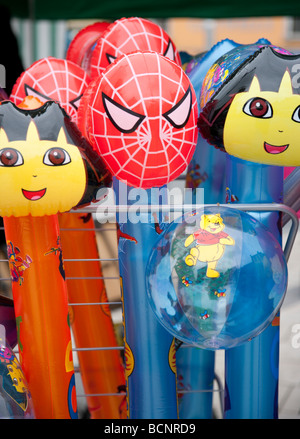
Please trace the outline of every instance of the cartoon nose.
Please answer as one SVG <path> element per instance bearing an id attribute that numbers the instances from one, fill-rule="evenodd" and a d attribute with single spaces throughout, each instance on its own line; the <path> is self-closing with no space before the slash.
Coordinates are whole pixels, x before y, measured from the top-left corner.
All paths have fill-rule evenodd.
<path id="1" fill-rule="evenodd" d="M 278 132 L 282 133 L 284 131 L 282 130 L 278 130 Z"/>

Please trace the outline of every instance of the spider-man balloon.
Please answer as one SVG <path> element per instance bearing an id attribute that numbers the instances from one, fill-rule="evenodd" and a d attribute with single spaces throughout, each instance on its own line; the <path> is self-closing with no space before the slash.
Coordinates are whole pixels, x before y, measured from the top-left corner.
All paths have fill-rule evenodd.
<path id="1" fill-rule="evenodd" d="M 123 18 L 114 22 L 106 29 L 98 40 L 91 57 L 90 68 L 90 75 L 92 79 L 95 78 L 105 70 L 114 60 L 122 55 L 137 51 L 154 51 L 165 56 L 181 66 L 181 62 L 179 54 L 174 44 L 166 32 L 158 25 L 146 19 L 135 17 Z"/>
<path id="2" fill-rule="evenodd" d="M 29 68 L 24 71 L 17 81 L 13 88 L 9 99 L 16 104 L 20 104 L 26 96 L 36 96 L 41 102 L 45 102 L 51 100 L 58 102 L 70 116 L 73 122 L 77 123 L 77 112 L 81 98 L 90 81 L 90 79 L 86 72 L 78 65 L 70 61 L 62 59 L 58 59 L 53 57 L 46 57 L 32 64 Z"/>
<path id="3" fill-rule="evenodd" d="M 186 168 L 193 155 L 197 139 L 197 103 L 194 91 L 187 76 L 179 65 L 156 52 L 136 52 L 121 57 L 103 72 L 104 73 L 91 83 L 84 95 L 78 111 L 78 124 L 82 132 L 86 134 L 94 147 L 101 155 L 113 175 L 130 186 L 146 188 L 159 187 L 178 177 Z"/>

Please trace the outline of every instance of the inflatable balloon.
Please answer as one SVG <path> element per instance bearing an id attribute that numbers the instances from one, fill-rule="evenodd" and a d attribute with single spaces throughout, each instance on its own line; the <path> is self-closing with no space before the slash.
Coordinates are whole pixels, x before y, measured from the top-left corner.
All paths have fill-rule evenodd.
<path id="1" fill-rule="evenodd" d="M 180 66 L 162 55 L 154 52 L 136 52 L 121 56 L 90 84 L 83 97 L 78 114 L 79 127 L 113 170 L 114 176 L 113 184 L 116 196 L 116 205 L 133 203 L 129 198 L 132 187 L 145 188 L 143 192 L 148 198 L 151 188 L 161 186 L 175 178 L 185 169 L 192 155 L 197 136 L 197 129 L 195 122 L 197 115 L 197 105 L 192 86 Z M 163 226 L 159 212 L 157 216 L 147 212 L 138 224 L 128 221 L 123 221 L 117 214 L 117 229 L 121 285 L 124 310 L 124 331 L 128 416 L 134 419 L 147 418 L 153 419 L 157 418 L 172 419 L 177 417 L 175 353 L 174 338 L 163 329 L 156 320 L 148 303 L 145 288 L 145 269 L 149 253 Z M 148 340 L 158 340 L 149 345 Z"/>
<path id="2" fill-rule="evenodd" d="M 20 364 L 15 354 L 6 339 L 6 330 L 4 326 L 0 325 L 0 395 L 0 419 L 34 419 L 35 417 L 33 403 L 26 379 L 24 375 Z"/>
<path id="3" fill-rule="evenodd" d="M 55 102 L 49 101 L 37 108 L 31 109 L 32 99 L 20 108 L 10 101 L 3 102 L 0 106 L 1 125 L 0 136 L 0 159 L 1 163 L 0 180 L 4 189 L 0 210 L 4 223 L 17 326 L 21 365 L 27 380 L 34 404 L 37 418 L 77 418 L 76 392 L 70 330 L 68 318 L 68 303 L 63 260 L 57 213 L 66 211 L 94 200 L 99 187 L 107 187 L 111 182 L 111 177 L 103 162 L 90 148 L 64 110 Z"/>
<path id="4" fill-rule="evenodd" d="M 199 134 L 194 155 L 188 167 L 186 177 L 186 186 L 192 190 L 193 202 L 199 203 L 199 197 L 203 189 L 205 204 L 221 203 L 225 201 L 225 193 L 230 203 L 236 199 L 235 194 L 231 194 L 229 190 L 226 186 L 226 154 L 216 148 L 212 148 L 210 144 Z M 187 389 L 209 389 L 213 387 L 214 379 L 214 352 L 195 348 L 179 349 L 176 356 L 177 365 L 182 363 L 180 357 L 190 355 L 191 360 L 190 365 L 186 372 L 187 381 L 182 380 L 181 384 Z M 198 55 L 187 64 L 185 70 L 194 88 L 197 97 L 198 109 L 200 110 L 201 89 L 205 76 L 212 65 L 223 55 L 242 45 L 229 39 L 225 39 L 217 43 L 206 52 Z M 187 414 L 193 418 L 200 416 L 206 418 L 212 417 L 212 398 L 213 392 L 193 392 L 191 393 L 185 393 L 181 396 L 180 413 Z M 263 45 L 272 43 L 264 39 L 260 39 L 254 44 L 257 48 Z M 195 367 L 197 355 L 199 358 L 198 368 Z M 208 364 L 211 363 L 210 374 Z M 186 364 L 186 359 L 182 362 Z M 178 375 L 180 371 L 178 367 Z"/>
<path id="5" fill-rule="evenodd" d="M 29 215 L 36 216 L 52 215 L 61 212 L 68 211 L 72 208 L 82 206 L 96 200 L 96 195 L 99 187 L 108 187 L 111 183 L 111 177 L 100 157 L 92 151 L 76 129 L 65 112 L 58 105 L 51 101 L 47 102 L 41 107 L 30 111 L 21 109 L 8 100 L 0 105 L 1 124 L 0 139 L 0 161 L 1 167 L 0 178 L 1 186 L 6 188 L 1 198 L 0 207 L 1 216 L 13 216 L 17 217 Z"/>
<path id="6" fill-rule="evenodd" d="M 234 65 L 239 65 L 245 59 L 265 45 L 272 45 L 269 41 L 264 39 L 260 39 L 252 45 L 242 45 L 228 39 L 226 39 L 217 43 L 208 51 L 201 56 L 193 60 L 187 65 L 186 72 L 192 84 L 196 94 L 199 113 L 204 100 L 204 96 L 214 92 L 228 76 L 229 69 Z M 194 155 L 188 167 L 186 181 L 187 187 L 192 188 L 195 194 L 198 187 L 204 190 L 206 204 L 212 203 L 223 202 L 226 189 L 225 173 L 226 163 L 226 155 L 217 148 L 212 148 L 205 138 L 199 135 Z M 235 196 L 228 191 L 228 199 L 233 200 Z M 224 67 L 218 69 L 219 62 Z M 217 74 L 211 76 L 215 70 Z"/>
<path id="7" fill-rule="evenodd" d="M 91 56 L 98 40 L 111 23 L 105 21 L 94 23 L 85 27 L 78 32 L 71 42 L 68 48 L 66 55 L 66 59 L 75 63 L 81 67 L 90 75 L 90 64 Z"/>
<path id="8" fill-rule="evenodd" d="M 64 259 L 70 260 L 65 263 L 65 271 L 69 303 L 80 303 L 84 302 L 92 304 L 99 302 L 99 295 L 101 295 L 101 303 L 107 301 L 104 282 L 94 230 L 95 226 L 92 216 L 66 212 L 59 216 L 60 238 Z M 125 386 L 124 373 L 120 359 L 119 351 L 113 349 L 109 351 L 94 350 L 88 351 L 78 351 L 78 356 L 81 376 L 85 392 L 88 396 L 87 403 L 91 418 L 115 419 L 126 416 L 125 411 L 119 410 L 124 398 L 114 395 Z M 18 81 L 19 85 L 24 77 L 30 77 L 33 83 L 39 83 L 44 74 L 45 65 L 51 69 L 51 81 L 47 84 L 49 96 L 53 96 L 75 122 L 77 119 L 77 109 L 68 102 L 67 95 L 80 96 L 89 81 L 84 82 L 79 79 L 87 77 L 80 68 L 72 62 L 49 57 L 28 69 Z M 74 306 L 70 309 L 72 329 L 75 343 L 78 348 L 90 348 L 109 346 L 113 347 L 117 345 L 109 307 L 105 307 L 105 314 L 97 305 L 87 305 L 83 306 Z M 33 93 L 33 97 L 28 95 L 27 100 L 34 99 L 37 92 L 27 88 L 27 93 Z M 91 37 L 90 31 L 95 31 L 94 27 L 81 37 Z M 82 327 L 88 319 L 89 325 L 87 331 Z M 19 86 L 18 93 L 22 96 L 24 89 Z M 95 259 L 92 261 L 79 261 L 83 259 Z M 94 160 L 95 166 L 98 160 L 96 156 Z"/>
<path id="9" fill-rule="evenodd" d="M 205 349 L 228 349 L 246 342 L 259 334 L 271 323 L 283 300 L 287 285 L 287 265 L 280 245 L 266 227 L 249 215 L 234 209 L 212 206 L 197 210 L 170 224 L 156 245 L 149 260 L 146 279 L 148 295 L 153 309 L 161 324 L 178 339 Z"/>
<path id="10" fill-rule="evenodd" d="M 193 389 L 203 389 L 212 391 L 185 393 L 181 395 L 179 407 L 179 414 L 185 418 L 189 416 L 189 419 L 202 418 L 208 419 L 212 417 L 213 412 L 212 408 L 214 379 L 215 373 L 214 369 L 215 355 L 213 351 L 191 347 L 188 349 L 179 349 L 176 355 L 177 374 L 183 376 L 180 383 L 184 390 Z M 204 193 L 204 201 L 206 204 L 222 202 L 225 182 L 225 171 L 226 155 L 215 148 L 213 148 L 199 135 L 193 157 L 188 167 L 186 177 L 186 186 L 192 190 L 193 198 L 193 203 L 200 203 L 197 199 L 197 194 Z M 206 74 L 210 67 L 220 56 L 238 46 L 238 44 L 230 40 L 226 39 L 219 42 L 206 52 L 198 55 L 187 64 L 185 70 L 194 88 L 197 99 L 198 109 L 200 109 L 200 94 L 203 81 Z M 185 364 L 185 368 L 181 367 Z"/>
<path id="11" fill-rule="evenodd" d="M 91 56 L 90 69 L 90 75 L 92 79 L 97 77 L 112 63 L 123 54 L 127 54 L 138 51 L 152 51 L 165 56 L 179 65 L 181 65 L 180 55 L 171 39 L 165 31 L 158 25 L 146 19 L 137 17 L 121 18 L 110 25 L 98 40 Z"/>
<path id="12" fill-rule="evenodd" d="M 205 204 L 223 202 L 223 195 L 225 187 L 225 170 L 226 156 L 216 148 L 212 148 L 203 137 L 199 135 L 193 157 L 187 169 L 186 182 L 186 186 L 193 190 L 193 195 L 196 195 L 198 188 L 204 189 Z M 190 62 L 186 68 L 186 72 L 193 86 L 197 98 L 198 110 L 200 111 L 201 88 L 205 77 L 211 66 L 224 54 L 239 46 L 240 45 L 231 40 L 226 39 L 219 42 L 203 55 Z"/>
<path id="13" fill-rule="evenodd" d="M 262 47 L 239 48 L 218 59 L 205 77 L 202 90 L 201 110 L 198 125 L 203 137 L 215 146 L 227 152 L 227 185 L 229 193 L 234 194 L 234 202 L 251 203 L 282 203 L 283 185 L 283 166 L 296 166 L 299 162 L 295 147 L 299 127 L 297 115 L 299 106 L 298 75 L 298 63 L 299 55 L 293 55 L 284 49 L 267 45 Z M 279 320 L 279 312 L 271 325 L 250 343 L 226 352 L 225 371 L 227 388 L 225 418 L 278 418 Z M 267 226 L 269 231 L 281 242 L 281 218 L 278 212 L 255 215 Z M 245 382 L 252 382 L 246 398 L 240 391 Z M 270 293 L 267 287 L 265 293 Z"/>
<path id="14" fill-rule="evenodd" d="M 15 83 L 10 96 L 10 100 L 18 105 L 23 101 L 26 96 L 32 96 L 36 97 L 43 103 L 50 100 L 58 102 L 65 110 L 75 124 L 77 120 L 77 112 L 82 95 L 90 82 L 90 79 L 86 72 L 79 66 L 71 61 L 52 57 L 46 57 L 34 62 L 29 68 L 25 70 Z"/>
<path id="15" fill-rule="evenodd" d="M 193 155 L 197 138 L 195 127 L 197 116 L 197 103 L 193 88 L 187 76 L 179 66 L 167 58 L 154 52 L 136 52 L 120 58 L 103 72 L 102 76 L 93 81 L 83 98 L 78 117 L 80 131 L 88 134 L 89 141 L 99 153 L 114 176 L 131 186 L 145 188 L 162 186 L 180 175 L 186 168 Z"/>
<path id="16" fill-rule="evenodd" d="M 236 61 L 237 52 L 233 51 L 218 60 L 206 75 L 202 89 L 201 111 L 198 124 L 201 134 L 211 143 L 222 149 L 226 150 L 229 154 L 248 161 L 281 166 L 297 166 L 300 162 L 295 142 L 299 134 L 300 121 L 299 114 L 300 102 L 298 80 L 299 55 L 292 55 L 275 48 L 265 46 L 249 54 L 244 50 L 241 57 Z"/>

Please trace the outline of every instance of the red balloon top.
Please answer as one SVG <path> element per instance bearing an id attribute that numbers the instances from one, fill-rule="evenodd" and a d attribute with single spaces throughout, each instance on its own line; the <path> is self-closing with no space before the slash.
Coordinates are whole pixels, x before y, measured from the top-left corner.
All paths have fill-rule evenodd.
<path id="1" fill-rule="evenodd" d="M 79 31 L 73 39 L 70 44 L 67 51 L 66 59 L 73 62 L 77 64 L 81 67 L 90 75 L 89 68 L 91 55 L 97 41 L 110 24 L 109 22 L 97 22 L 87 26 Z"/>
<path id="2" fill-rule="evenodd" d="M 82 95 L 90 82 L 90 78 L 82 68 L 73 62 L 62 59 L 58 59 L 53 57 L 47 57 L 33 63 L 29 68 L 24 71 L 17 81 L 13 88 L 9 99 L 17 105 L 21 103 L 26 96 L 32 96 L 36 97 L 43 103 L 50 100 L 58 102 L 70 116 L 73 122 L 77 123 L 77 112 Z"/>
<path id="3" fill-rule="evenodd" d="M 159 187 L 178 177 L 186 168 L 193 155 L 197 139 L 197 102 L 193 88 L 187 76 L 179 65 L 165 57 L 154 52 L 136 52 L 121 57 L 105 70 L 103 74 L 93 81 L 84 95 L 78 113 L 78 122 L 80 130 L 86 135 L 93 146 L 100 154 L 113 175 L 131 186 L 144 188 Z"/>
<path id="4" fill-rule="evenodd" d="M 181 66 L 181 62 L 179 54 L 174 44 L 166 32 L 158 25 L 146 19 L 135 17 L 130 18 L 123 18 L 111 24 L 98 40 L 91 57 L 90 68 L 90 75 L 92 79 L 96 77 L 104 71 L 114 60 L 122 55 L 137 51 L 153 51 L 165 56 Z"/>

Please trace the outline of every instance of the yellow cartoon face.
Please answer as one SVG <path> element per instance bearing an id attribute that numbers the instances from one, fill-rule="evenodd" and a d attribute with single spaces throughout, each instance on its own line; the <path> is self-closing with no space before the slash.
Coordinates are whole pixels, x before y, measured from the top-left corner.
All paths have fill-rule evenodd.
<path id="1" fill-rule="evenodd" d="M 205 214 L 201 216 L 200 227 L 202 229 L 214 234 L 220 233 L 225 227 L 223 220 L 220 215 L 220 214 Z"/>
<path id="2" fill-rule="evenodd" d="M 86 186 L 86 171 L 80 151 L 75 145 L 68 144 L 63 127 L 60 131 L 56 141 L 40 140 L 34 121 L 31 121 L 28 128 L 26 140 L 9 141 L 3 128 L 0 132 L 0 184 L 1 188 L 0 211 L 0 216 L 25 216 L 29 214 L 36 216 L 49 215 L 67 211 L 77 205 L 83 196 Z"/>
<path id="3" fill-rule="evenodd" d="M 224 145 L 227 152 L 232 155 L 245 160 L 266 164 L 284 166 L 296 166 L 300 165 L 299 143 L 300 133 L 300 95 L 293 94 L 290 74 L 287 70 L 282 79 L 278 92 L 268 91 L 261 91 L 258 79 L 254 76 L 249 91 L 236 94 L 228 111 L 224 128 Z"/>

